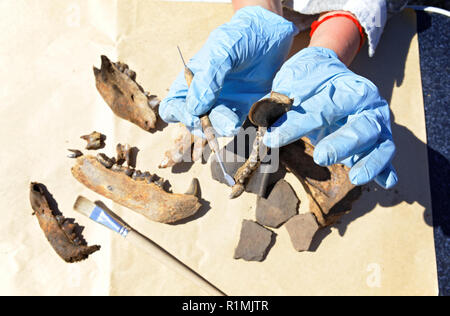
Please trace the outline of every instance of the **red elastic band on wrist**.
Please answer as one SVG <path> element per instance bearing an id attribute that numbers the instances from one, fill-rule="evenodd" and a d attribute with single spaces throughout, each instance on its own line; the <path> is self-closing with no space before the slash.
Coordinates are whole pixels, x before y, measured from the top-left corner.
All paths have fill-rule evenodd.
<path id="1" fill-rule="evenodd" d="M 337 17 L 344 17 L 354 22 L 358 29 L 361 37 L 360 44 L 358 51 L 358 53 L 361 49 L 365 41 L 365 34 L 363 29 L 361 25 L 357 19 L 352 16 L 348 14 L 342 13 L 337 13 L 326 17 L 319 21 L 314 21 L 311 26 L 311 30 L 310 37 L 312 37 L 315 32 L 320 25 L 326 21 L 332 18 Z"/>

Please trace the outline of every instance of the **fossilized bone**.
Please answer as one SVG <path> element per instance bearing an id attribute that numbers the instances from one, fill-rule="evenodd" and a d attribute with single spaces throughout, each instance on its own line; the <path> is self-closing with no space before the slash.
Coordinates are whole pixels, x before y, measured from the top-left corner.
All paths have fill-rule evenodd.
<path id="1" fill-rule="evenodd" d="M 109 169 L 107 164 L 102 163 L 104 157 L 99 159 L 92 156 L 82 156 L 77 158 L 75 166 L 72 169 L 73 176 L 80 182 L 90 189 L 103 196 L 114 201 L 139 213 L 151 220 L 163 223 L 173 223 L 191 216 L 195 214 L 201 206 L 199 198 L 191 194 L 198 191 L 198 181 L 194 180 L 186 195 L 169 193 L 164 190 L 164 180 L 147 172 L 142 172 L 129 167 L 125 167 L 115 164 Z"/>
<path id="2" fill-rule="evenodd" d="M 106 140 L 106 136 L 98 132 L 94 132 L 88 135 L 81 136 L 81 140 L 82 139 L 88 142 L 87 143 L 86 149 L 89 150 L 96 150 L 100 149 L 104 147 L 104 141 Z"/>
<path id="3" fill-rule="evenodd" d="M 267 130 L 267 128 L 274 124 L 277 119 L 290 110 L 293 101 L 286 96 L 272 91 L 271 97 L 260 101 L 253 105 L 249 113 L 249 118 L 252 123 L 258 127 L 257 134 L 253 144 L 252 150 L 248 159 L 240 169 L 236 173 L 234 177 L 236 184 L 232 189 L 230 196 L 231 200 L 238 197 L 245 191 L 245 186 L 248 180 L 259 167 L 263 159 L 267 152 L 267 148 L 263 145 L 262 140 Z"/>
<path id="4" fill-rule="evenodd" d="M 236 184 L 232 188 L 230 195 L 230 199 L 234 199 L 242 195 L 245 190 L 245 186 L 247 181 L 260 166 L 261 162 L 262 155 L 260 154 L 261 148 L 262 138 L 264 134 L 263 128 L 259 128 L 257 132 L 255 140 L 253 144 L 252 150 L 249 157 L 242 167 L 239 168 L 234 176 Z"/>
<path id="5" fill-rule="evenodd" d="M 194 136 L 183 124 L 179 123 L 177 126 L 177 132 L 176 136 L 173 141 L 174 145 L 170 150 L 166 151 L 164 157 L 159 166 L 162 169 L 172 167 L 179 163 L 181 163 L 186 156 L 189 155 L 192 162 L 194 162 L 201 159 L 205 148 L 207 144 L 207 140 L 200 137 Z"/>
<path id="6" fill-rule="evenodd" d="M 88 246 L 81 236 L 78 236 L 75 232 L 77 224 L 64 218 L 64 216 L 55 214 L 49 205 L 45 192 L 44 185 L 37 183 L 31 183 L 30 190 L 30 199 L 31 205 L 34 211 L 33 216 L 34 214 L 38 218 L 39 224 L 49 242 L 57 254 L 64 260 L 69 263 L 72 263 L 84 260 L 91 254 L 99 250 L 101 246 Z"/>
<path id="7" fill-rule="evenodd" d="M 310 210 L 316 217 L 321 226 L 327 226 L 336 222 L 342 215 L 351 210 L 353 202 L 360 198 L 361 188 L 351 184 L 348 175 L 349 169 L 343 165 L 338 164 L 327 167 L 321 167 L 314 163 L 313 156 L 314 148 L 306 137 L 293 144 L 283 147 L 280 152 L 280 159 L 283 165 L 296 176 L 297 176 L 304 186 L 310 199 Z M 249 120 L 259 128 L 254 144 L 253 150 L 245 164 L 235 173 L 236 185 L 232 190 L 232 197 L 237 197 L 244 191 L 246 183 L 257 168 L 265 152 L 259 150 L 265 130 L 264 129 L 273 125 L 279 117 L 291 109 L 293 101 L 286 96 L 273 92 L 270 98 L 255 103 L 249 113 Z"/>
<path id="8" fill-rule="evenodd" d="M 348 176 L 349 170 L 345 165 L 338 164 L 327 167 L 318 166 L 313 159 L 314 148 L 306 137 L 303 139 L 282 148 L 280 154 L 281 163 L 300 180 L 308 194 L 310 202 L 310 211 L 316 216 L 318 223 L 322 226 L 328 226 L 333 224 L 342 216 L 350 211 L 354 202 L 359 199 L 362 191 L 361 187 L 356 186 L 351 183 Z"/>
<path id="9" fill-rule="evenodd" d="M 99 92 L 115 114 L 122 118 L 127 120 L 137 125 L 146 131 L 150 131 L 156 127 L 158 108 L 160 101 L 157 97 L 152 95 L 144 90 L 141 86 L 136 83 L 136 73 L 130 70 L 127 65 L 119 62 L 115 64 L 110 61 L 106 56 L 101 56 L 102 62 L 101 69 L 94 68 L 94 72 L 96 80 L 96 85 Z"/>

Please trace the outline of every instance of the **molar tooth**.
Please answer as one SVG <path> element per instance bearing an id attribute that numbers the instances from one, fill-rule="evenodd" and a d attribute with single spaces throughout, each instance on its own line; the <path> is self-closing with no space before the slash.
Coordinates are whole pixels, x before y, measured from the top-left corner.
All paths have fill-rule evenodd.
<path id="1" fill-rule="evenodd" d="M 121 165 L 117 164 L 116 164 L 112 166 L 111 170 L 116 172 L 120 172 L 124 169 L 123 168 Z"/>
<path id="2" fill-rule="evenodd" d="M 147 183 L 148 183 L 150 184 L 155 182 L 156 176 L 157 175 L 153 174 L 148 178 L 147 179 Z"/>
<path id="3" fill-rule="evenodd" d="M 144 173 L 142 177 L 144 178 L 142 179 L 148 182 L 146 183 L 150 183 L 150 181 L 152 177 L 152 174 L 151 176 L 150 171 L 149 173 L 148 171 Z"/>
<path id="4" fill-rule="evenodd" d="M 127 162 L 127 165 L 130 166 L 131 154 L 131 146 L 127 144 L 125 145 L 119 144 L 116 146 L 117 158 L 117 162 L 119 165 L 123 165 L 123 163 Z"/>
<path id="5" fill-rule="evenodd" d="M 156 185 L 162 189 L 163 189 L 163 188 L 165 181 L 163 178 L 161 178 L 155 181 L 155 183 Z"/>
<path id="6" fill-rule="evenodd" d="M 138 177 L 139 179 L 142 175 L 142 172 L 139 170 L 135 170 L 132 176 L 133 180 L 138 180 Z"/>
<path id="7" fill-rule="evenodd" d="M 125 170 L 125 174 L 129 177 L 132 177 L 134 172 L 134 169 L 130 168 L 126 168 Z"/>
<path id="8" fill-rule="evenodd" d="M 97 159 L 105 168 L 110 169 L 114 166 L 114 160 L 110 158 L 106 155 L 102 153 L 101 153 L 97 155 Z"/>
<path id="9" fill-rule="evenodd" d="M 88 142 L 87 143 L 86 149 L 89 150 L 97 150 L 103 147 L 104 147 L 104 141 L 106 140 L 106 136 L 98 132 L 94 132 L 88 135 L 81 136 L 81 140 L 82 139 Z"/>

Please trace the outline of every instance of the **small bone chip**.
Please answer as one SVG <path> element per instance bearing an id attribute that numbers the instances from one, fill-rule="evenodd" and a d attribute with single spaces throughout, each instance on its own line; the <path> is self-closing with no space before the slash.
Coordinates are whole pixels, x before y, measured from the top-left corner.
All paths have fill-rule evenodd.
<path id="1" fill-rule="evenodd" d="M 234 258 L 237 259 L 243 259 L 247 261 L 263 261 L 267 254 L 271 244 L 273 235 L 273 232 L 261 226 L 255 222 L 248 220 L 244 220 L 241 231 L 240 240 L 238 246 L 235 251 Z"/>
<path id="2" fill-rule="evenodd" d="M 267 199 L 262 198 L 258 198 L 256 212 L 256 218 L 258 223 L 262 225 L 277 228 L 279 227 L 289 219 L 297 214 L 297 209 L 299 201 L 295 193 L 289 183 L 284 180 L 280 180 L 275 186 Z"/>
<path id="3" fill-rule="evenodd" d="M 295 249 L 300 252 L 307 251 L 309 250 L 313 239 L 320 227 L 317 222 L 313 213 L 307 213 L 298 215 L 290 219 L 285 225 L 286 228 L 290 236 L 291 241 Z"/>

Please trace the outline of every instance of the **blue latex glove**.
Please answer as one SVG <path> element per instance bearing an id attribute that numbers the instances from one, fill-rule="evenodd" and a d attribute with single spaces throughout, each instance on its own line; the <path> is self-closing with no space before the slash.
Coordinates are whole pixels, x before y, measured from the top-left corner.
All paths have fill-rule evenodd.
<path id="1" fill-rule="evenodd" d="M 273 85 L 273 91 L 287 95 L 295 101 L 292 109 L 271 127 L 265 136 L 264 143 L 269 147 L 280 147 L 295 141 L 306 135 L 316 147 L 314 154 L 314 161 L 321 166 L 327 166 L 337 163 L 342 163 L 352 168 L 349 174 L 351 182 L 356 185 L 363 185 L 375 179 L 377 183 L 386 188 L 392 188 L 398 181 L 397 175 L 391 163 L 396 149 L 392 137 L 390 123 L 390 112 L 388 104 L 379 94 L 377 87 L 370 81 L 350 71 L 338 58 L 334 51 L 323 48 L 314 47 L 304 49 L 285 63 L 275 78 Z"/>
<path id="2" fill-rule="evenodd" d="M 200 125 L 199 116 L 206 114 L 210 111 L 209 117 L 213 126 L 218 134 L 222 136 L 231 136 L 236 134 L 246 117 L 252 104 L 270 92 L 273 79 L 288 55 L 294 37 L 298 32 L 295 26 L 284 18 L 261 7 L 245 7 L 237 12 L 229 23 L 224 24 L 212 32 L 207 42 L 199 52 L 190 60 L 187 66 L 196 75 L 189 90 L 182 70 L 173 84 L 166 99 L 161 102 L 159 112 L 162 119 L 169 123 L 182 122 L 189 128 L 199 129 Z"/>

